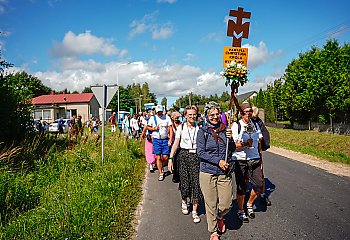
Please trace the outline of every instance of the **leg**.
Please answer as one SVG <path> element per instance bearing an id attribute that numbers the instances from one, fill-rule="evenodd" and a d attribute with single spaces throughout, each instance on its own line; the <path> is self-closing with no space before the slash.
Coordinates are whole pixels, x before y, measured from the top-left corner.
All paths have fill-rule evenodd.
<path id="1" fill-rule="evenodd" d="M 219 175 L 217 184 L 218 196 L 218 218 L 222 218 L 223 217 L 230 211 L 232 203 L 233 190 L 232 183 L 232 178 L 225 175 Z"/>
<path id="2" fill-rule="evenodd" d="M 200 172 L 199 176 L 200 186 L 204 197 L 206 213 L 208 226 L 208 231 L 213 233 L 217 231 L 217 218 L 218 208 L 217 203 L 218 199 L 217 184 L 217 176 L 212 175 L 207 173 Z"/>

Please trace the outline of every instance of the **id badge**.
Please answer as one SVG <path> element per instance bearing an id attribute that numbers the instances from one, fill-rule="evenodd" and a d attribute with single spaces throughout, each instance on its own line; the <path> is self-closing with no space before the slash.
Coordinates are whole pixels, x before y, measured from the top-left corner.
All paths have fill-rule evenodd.
<path id="1" fill-rule="evenodd" d="M 191 149 L 190 148 L 189 153 L 196 153 L 196 149 Z"/>

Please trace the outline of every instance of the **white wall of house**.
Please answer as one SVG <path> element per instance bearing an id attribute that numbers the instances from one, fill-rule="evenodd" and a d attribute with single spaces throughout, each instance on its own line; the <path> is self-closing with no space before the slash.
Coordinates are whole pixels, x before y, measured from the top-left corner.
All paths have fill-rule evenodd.
<path id="1" fill-rule="evenodd" d="M 34 119 L 40 119 L 41 116 L 44 121 L 46 121 L 50 123 L 57 119 L 61 117 L 65 118 L 69 118 L 74 115 L 79 116 L 77 115 L 82 115 L 82 121 L 85 122 L 89 120 L 91 116 L 99 117 L 99 104 L 94 96 L 89 103 L 73 103 L 49 105 L 41 105 L 35 106 L 34 115 Z"/>

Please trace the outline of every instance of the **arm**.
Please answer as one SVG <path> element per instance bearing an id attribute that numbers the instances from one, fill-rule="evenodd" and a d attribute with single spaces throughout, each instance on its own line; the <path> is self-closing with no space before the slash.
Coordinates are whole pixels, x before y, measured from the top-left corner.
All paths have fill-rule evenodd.
<path id="1" fill-rule="evenodd" d="M 140 138 L 140 143 L 141 143 L 143 139 L 146 134 L 147 129 L 147 125 L 144 125 Z"/>
<path id="2" fill-rule="evenodd" d="M 171 173 L 172 173 L 173 169 L 173 160 L 172 162 L 175 153 L 179 145 L 180 141 L 180 139 L 178 138 L 176 138 L 172 147 L 169 158 L 168 163 L 168 168 Z"/>
<path id="3" fill-rule="evenodd" d="M 196 144 L 197 142 L 197 153 L 198 157 L 205 160 L 206 161 L 218 166 L 221 159 L 216 155 L 218 154 L 210 154 L 208 150 L 206 148 L 206 144 L 208 147 L 208 142 L 211 141 L 213 141 L 213 138 L 211 138 L 211 134 L 208 135 L 208 139 L 206 141 L 204 135 L 204 131 L 201 127 L 201 129 L 199 129 L 197 135 L 197 139 Z"/>
<path id="4" fill-rule="evenodd" d="M 168 126 L 169 138 L 168 145 L 171 146 L 172 144 L 174 133 L 173 128 L 170 124 L 170 126 Z"/>

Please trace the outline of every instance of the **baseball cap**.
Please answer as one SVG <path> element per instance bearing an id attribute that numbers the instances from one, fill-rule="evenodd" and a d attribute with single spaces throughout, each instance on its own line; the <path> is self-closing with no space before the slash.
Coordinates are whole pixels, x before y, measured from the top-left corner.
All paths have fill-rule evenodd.
<path id="1" fill-rule="evenodd" d="M 159 105 L 157 105 L 155 109 L 157 113 L 158 112 L 163 112 L 164 110 L 163 106 Z"/>

